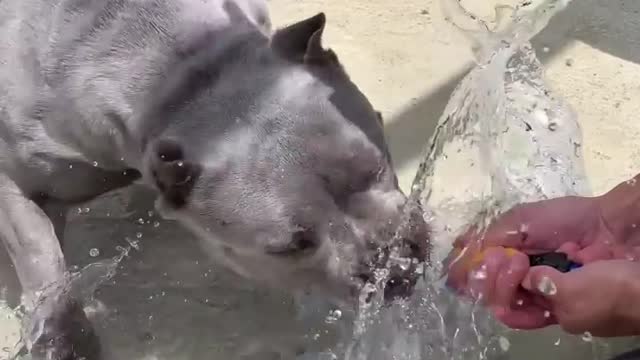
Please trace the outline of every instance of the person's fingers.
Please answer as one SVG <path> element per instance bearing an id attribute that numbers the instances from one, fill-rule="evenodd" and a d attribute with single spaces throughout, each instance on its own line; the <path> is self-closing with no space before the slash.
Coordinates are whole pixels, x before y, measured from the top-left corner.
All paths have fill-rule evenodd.
<path id="1" fill-rule="evenodd" d="M 496 282 L 504 263 L 508 262 L 508 257 L 503 248 L 494 247 L 485 250 L 480 261 L 476 262 L 471 270 L 468 274 L 468 278 L 467 282 L 470 293 L 474 299 L 480 300 L 485 304 L 489 305 L 494 303 Z"/>
<path id="2" fill-rule="evenodd" d="M 558 298 L 562 296 L 562 292 L 565 291 L 563 277 L 563 273 L 560 272 L 549 266 L 536 266 L 530 268 L 527 274 L 521 284 L 523 288 L 533 293 L 541 296 L 553 302 Z"/>
<path id="3" fill-rule="evenodd" d="M 480 238 L 482 235 L 478 230 L 478 226 L 473 225 L 454 240 L 453 247 L 461 249 L 465 247 L 472 241 Z"/>
<path id="4" fill-rule="evenodd" d="M 540 301 L 540 297 L 534 295 L 520 288 L 514 296 L 514 301 L 510 307 L 493 307 L 492 310 L 497 319 L 507 326 L 513 329 L 518 329 L 525 330 L 536 329 L 552 325 L 558 322 L 550 310 L 550 306 L 547 301 Z"/>
<path id="5" fill-rule="evenodd" d="M 505 261 L 502 264 L 497 276 L 494 292 L 493 304 L 501 307 L 508 308 L 516 301 L 515 298 L 521 283 L 525 277 L 529 270 L 529 261 L 528 256 L 518 251 Z"/>
<path id="6" fill-rule="evenodd" d="M 612 252 L 613 246 L 609 244 L 606 244 L 601 242 L 597 242 L 584 248 L 577 253 L 576 257 L 579 262 L 583 264 L 587 264 L 595 261 L 604 260 L 609 260 L 615 257 Z"/>
<path id="7" fill-rule="evenodd" d="M 625 244 L 615 244 L 610 250 L 613 259 L 617 260 L 621 260 L 638 261 L 640 258 L 638 255 L 640 255 L 634 248 Z"/>
<path id="8" fill-rule="evenodd" d="M 483 247 L 501 246 L 510 247 L 516 247 L 521 244 L 526 237 L 526 228 L 524 225 L 521 213 L 526 206 L 518 205 L 493 220 L 489 227 L 483 230 L 482 228 L 475 224 L 471 226 L 460 236 L 454 242 L 454 247 L 462 248 L 467 247 L 473 244 Z"/>
<path id="9" fill-rule="evenodd" d="M 501 247 L 493 247 L 483 251 L 466 249 L 467 254 L 451 254 L 458 258 L 450 264 L 446 282 L 448 287 L 462 294 L 469 295 L 476 299 L 482 298 L 484 304 L 493 304 L 495 296 L 495 284 L 499 276 L 503 276 L 508 273 L 513 273 L 513 269 L 509 268 L 510 259 L 517 253 L 518 259 L 515 265 L 516 274 L 510 274 L 508 278 L 503 280 L 504 284 L 509 283 L 513 286 L 517 286 L 526 272 L 520 268 L 528 265 L 528 258 L 523 254 L 512 250 L 508 250 Z M 508 299 L 503 302 L 508 305 Z M 521 277 L 516 280 L 515 277 Z"/>
<path id="10" fill-rule="evenodd" d="M 565 242 L 555 251 L 560 252 L 566 254 L 569 259 L 574 260 L 578 260 L 578 256 L 577 256 L 581 249 L 580 245 L 578 243 L 574 242 Z"/>
<path id="11" fill-rule="evenodd" d="M 472 269 L 471 264 L 474 250 L 467 248 L 466 249 L 454 248 L 447 257 L 444 262 L 444 270 L 446 273 L 446 286 L 460 294 L 465 294 L 467 287 L 468 272 Z"/>
<path id="12" fill-rule="evenodd" d="M 532 306 L 528 307 L 524 307 L 518 310 L 501 308 L 503 310 L 494 311 L 494 316 L 505 325 L 512 329 L 525 330 L 530 330 L 537 329 L 552 325 L 557 324 L 557 321 L 553 315 L 548 311 L 536 306 Z"/>

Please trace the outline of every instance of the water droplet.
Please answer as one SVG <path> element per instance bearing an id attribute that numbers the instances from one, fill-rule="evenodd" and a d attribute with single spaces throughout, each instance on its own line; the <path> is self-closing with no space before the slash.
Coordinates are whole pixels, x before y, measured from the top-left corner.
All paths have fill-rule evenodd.
<path id="1" fill-rule="evenodd" d="M 593 336 L 590 332 L 586 331 L 582 336 L 582 340 L 586 342 L 592 342 L 593 340 Z"/>
<path id="2" fill-rule="evenodd" d="M 156 220 L 153 224 L 153 227 L 156 228 L 160 226 L 160 223 L 157 221 Z"/>
<path id="3" fill-rule="evenodd" d="M 96 167 L 98 166 L 98 162 L 97 161 L 93 161 L 93 166 Z"/>
<path id="4" fill-rule="evenodd" d="M 549 122 L 548 127 L 549 130 L 552 131 L 556 131 L 558 129 L 558 125 L 557 123 L 552 121 L 553 122 Z"/>
<path id="5" fill-rule="evenodd" d="M 510 341 L 506 338 L 502 336 L 500 336 L 498 340 L 500 347 L 502 350 L 502 351 L 506 352 L 509 350 L 510 346 Z"/>
<path id="6" fill-rule="evenodd" d="M 139 233 L 136 233 L 136 238 L 140 239 L 141 237 L 142 239 L 143 235 L 141 232 L 137 232 Z"/>
<path id="7" fill-rule="evenodd" d="M 339 310 L 332 310 L 326 318 L 325 321 L 326 323 L 330 324 L 334 323 L 339 320 L 342 316 L 342 312 Z"/>
<path id="8" fill-rule="evenodd" d="M 538 285 L 538 290 L 542 293 L 546 295 L 550 295 L 552 296 L 556 294 L 557 292 L 557 288 L 555 284 L 553 283 L 551 279 L 545 276 L 546 277 L 543 277 Z"/>
<path id="9" fill-rule="evenodd" d="M 87 207 L 88 208 L 84 208 L 84 213 L 88 213 L 92 210 L 91 209 Z"/>
<path id="10" fill-rule="evenodd" d="M 73 166 L 71 163 L 69 166 L 69 169 L 72 169 L 73 167 Z"/>
<path id="11" fill-rule="evenodd" d="M 517 305 L 519 306 L 523 306 L 524 302 L 522 299 L 518 299 L 517 301 Z"/>
<path id="12" fill-rule="evenodd" d="M 544 313 L 544 317 L 546 318 L 550 318 L 551 314 L 550 311 L 545 311 Z"/>
<path id="13" fill-rule="evenodd" d="M 636 228 L 637 226 L 638 225 L 634 223 L 630 226 L 633 228 Z"/>
<path id="14" fill-rule="evenodd" d="M 542 50 L 544 53 L 548 53 L 550 50 L 550 48 L 546 46 L 542 48 Z"/>
<path id="15" fill-rule="evenodd" d="M 152 211 L 148 211 L 147 213 L 148 217 L 152 217 L 154 216 L 154 212 Z"/>
<path id="16" fill-rule="evenodd" d="M 139 218 L 137 221 L 139 225 L 140 223 L 142 226 L 145 222 L 143 218 Z"/>
<path id="17" fill-rule="evenodd" d="M 96 257 L 100 255 L 100 253 L 99 249 L 95 248 L 91 248 L 93 249 L 90 249 L 89 254 L 92 257 Z"/>
<path id="18" fill-rule="evenodd" d="M 574 60 L 570 58 L 566 59 L 565 62 L 566 66 L 570 67 L 573 66 L 574 62 Z"/>
<path id="19" fill-rule="evenodd" d="M 483 280 L 487 278 L 487 269 L 486 265 L 482 265 L 480 269 L 472 272 L 472 277 L 477 280 Z"/>
<path id="20" fill-rule="evenodd" d="M 561 340 L 559 337 L 554 344 L 556 346 L 560 345 L 561 341 Z"/>
<path id="21" fill-rule="evenodd" d="M 627 179 L 626 184 L 627 184 L 631 186 L 635 186 L 637 182 L 637 179 L 635 178 L 633 178 L 628 180 Z"/>
<path id="22" fill-rule="evenodd" d="M 131 240 L 130 238 L 126 237 L 125 238 L 125 242 L 126 240 L 128 244 L 136 250 L 139 251 L 140 249 L 139 245 L 139 241 L 137 240 Z"/>

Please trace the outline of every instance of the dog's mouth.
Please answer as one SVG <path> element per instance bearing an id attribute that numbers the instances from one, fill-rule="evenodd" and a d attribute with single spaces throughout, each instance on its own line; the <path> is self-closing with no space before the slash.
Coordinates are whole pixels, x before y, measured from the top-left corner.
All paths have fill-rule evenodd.
<path id="1" fill-rule="evenodd" d="M 383 290 L 385 302 L 389 303 L 399 299 L 406 299 L 410 297 L 419 279 L 424 276 L 424 268 L 428 265 L 430 249 L 430 235 L 428 226 L 425 221 L 419 207 L 415 207 L 411 212 L 407 214 L 406 220 L 397 230 L 395 234 L 386 246 L 379 248 L 374 258 L 368 266 L 368 270 L 358 276 L 364 283 L 372 286 L 365 286 L 363 291 L 371 291 L 368 295 L 368 301 L 372 299 L 376 291 Z"/>

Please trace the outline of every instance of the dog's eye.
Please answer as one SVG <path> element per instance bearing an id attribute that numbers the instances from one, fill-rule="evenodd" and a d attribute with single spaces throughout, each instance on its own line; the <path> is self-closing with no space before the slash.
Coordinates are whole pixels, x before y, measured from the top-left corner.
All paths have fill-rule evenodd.
<path id="1" fill-rule="evenodd" d="M 358 173 L 354 173 L 350 183 L 349 193 L 365 191 L 375 184 L 375 183 L 379 182 L 383 175 L 385 170 L 383 166 L 373 168 L 363 169 Z"/>
<path id="2" fill-rule="evenodd" d="M 368 180 L 370 184 L 373 183 L 380 181 L 384 174 L 386 170 L 385 166 L 381 165 L 377 167 L 368 171 L 366 175 L 366 179 Z"/>

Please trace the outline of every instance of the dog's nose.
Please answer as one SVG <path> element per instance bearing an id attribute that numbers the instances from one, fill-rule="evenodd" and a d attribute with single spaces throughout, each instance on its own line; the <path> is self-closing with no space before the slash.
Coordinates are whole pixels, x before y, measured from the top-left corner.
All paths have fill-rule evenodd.
<path id="1" fill-rule="evenodd" d="M 399 298 L 406 298 L 411 295 L 418 279 L 422 276 L 423 267 L 429 262 L 430 246 L 430 234 L 428 225 L 424 219 L 422 208 L 416 205 L 411 205 L 411 209 L 404 209 L 408 212 L 405 218 L 405 223 L 401 224 L 396 234 L 395 239 L 390 245 L 389 254 L 385 265 L 389 268 L 390 274 L 384 288 L 384 293 L 385 299 L 389 301 Z"/>

